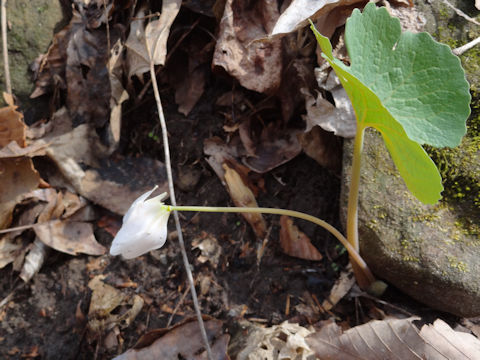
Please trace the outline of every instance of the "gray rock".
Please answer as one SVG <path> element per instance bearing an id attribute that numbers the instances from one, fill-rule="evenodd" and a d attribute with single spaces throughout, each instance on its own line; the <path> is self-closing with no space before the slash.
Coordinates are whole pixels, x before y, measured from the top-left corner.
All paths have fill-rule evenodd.
<path id="1" fill-rule="evenodd" d="M 383 143 L 381 136 L 373 130 L 367 130 L 364 147 L 359 205 L 359 229 L 361 253 L 373 272 L 382 279 L 386 280 L 415 299 L 436 309 L 467 317 L 480 316 L 480 239 L 474 228 L 464 227 L 470 218 L 472 209 L 462 203 L 451 204 L 443 202 L 433 206 L 422 204 L 410 194 L 394 165 Z M 346 181 L 343 185 L 342 193 L 343 205 L 346 203 L 352 151 L 352 141 L 347 141 L 344 150 L 344 168 Z M 345 218 L 346 209 L 342 214 Z"/>
<path id="2" fill-rule="evenodd" d="M 439 310 L 466 317 L 480 316 L 480 124 L 478 82 L 480 75 L 478 56 L 480 51 L 477 47 L 462 56 L 462 63 L 466 71 L 473 95 L 472 106 L 472 115 L 467 123 L 469 131 L 461 146 L 455 149 L 429 149 L 440 169 L 445 184 L 444 199 L 435 206 L 424 205 L 410 194 L 393 163 L 380 135 L 374 130 L 368 130 L 365 137 L 359 204 L 359 229 L 361 254 L 376 275 L 392 284 L 415 299 Z M 417 0 L 416 4 L 427 20 L 427 29 L 440 41 L 454 47 L 462 45 L 477 35 L 475 25 L 458 16 L 441 1 Z M 353 146 L 353 141 L 345 141 L 343 162 L 344 170 L 342 189 L 342 218 L 346 218 L 346 207 Z M 473 2 L 462 0 L 451 0 L 453 4 L 472 16 Z"/>

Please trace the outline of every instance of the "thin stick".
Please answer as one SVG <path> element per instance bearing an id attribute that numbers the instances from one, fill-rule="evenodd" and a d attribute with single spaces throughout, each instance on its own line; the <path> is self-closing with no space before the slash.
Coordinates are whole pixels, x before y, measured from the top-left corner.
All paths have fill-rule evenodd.
<path id="1" fill-rule="evenodd" d="M 453 6 L 450 2 L 446 0 L 442 0 L 444 4 L 445 4 L 455 11 L 454 12 L 459 16 L 462 17 L 468 21 L 469 21 L 477 25 L 480 25 L 480 23 L 473 18 L 469 16 L 462 11 Z"/>
<path id="2" fill-rule="evenodd" d="M 480 43 L 480 37 L 477 37 L 477 38 L 464 45 L 459 47 L 452 50 L 453 53 L 458 56 L 461 55 L 468 50 L 472 48 Z"/>
<path id="3" fill-rule="evenodd" d="M 173 213 L 177 230 L 179 243 L 184 265 L 190 287 L 193 302 L 200 330 L 205 346 L 209 360 L 213 360 L 213 357 L 202 317 L 193 279 L 192 273 L 186 251 L 178 212 L 174 210 Z M 175 196 L 171 166 L 169 146 L 168 138 L 168 134 L 159 92 L 156 77 L 153 60 L 150 60 L 150 74 L 156 102 L 160 124 L 162 129 L 162 135 L 164 147 L 165 161 L 170 198 L 172 205 L 176 206 L 176 200 Z"/>
<path id="4" fill-rule="evenodd" d="M 6 91 L 8 94 L 12 94 L 11 80 L 10 76 L 9 65 L 8 51 L 7 40 L 7 23 L 6 8 L 6 4 L 7 0 L 1 0 L 1 23 L 2 41 L 2 45 L 4 64 L 5 81 L 6 87 Z"/>

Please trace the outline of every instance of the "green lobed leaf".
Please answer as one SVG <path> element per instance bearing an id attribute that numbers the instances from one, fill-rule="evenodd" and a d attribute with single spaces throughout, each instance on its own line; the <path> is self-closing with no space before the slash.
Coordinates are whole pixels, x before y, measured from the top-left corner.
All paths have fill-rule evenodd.
<path id="1" fill-rule="evenodd" d="M 448 46 L 437 42 L 427 33 L 401 32 L 400 20 L 390 16 L 385 8 L 378 8 L 372 3 L 368 3 L 362 14 L 356 8 L 346 23 L 345 40 L 351 63 L 348 71 L 374 92 L 379 98 L 384 106 L 403 127 L 410 139 L 419 143 L 442 147 L 446 146 L 453 147 L 458 146 L 466 131 L 466 120 L 470 113 L 470 100 L 469 85 L 465 77 L 459 58 L 453 54 Z"/>
<path id="2" fill-rule="evenodd" d="M 349 67 L 333 57 L 330 41 L 311 26 L 326 59 L 335 70 L 351 101 L 357 117 L 358 132 L 362 133 L 366 127 L 373 127 L 380 132 L 396 166 L 410 191 L 423 203 L 435 203 L 440 199 L 443 188 L 440 175 L 435 165 L 419 143 L 426 143 L 437 146 L 457 146 L 466 131 L 465 123 L 470 111 L 469 105 L 470 97 L 464 72 L 457 57 L 453 55 L 447 46 L 437 43 L 427 34 L 401 33 L 400 24 L 397 18 L 392 18 L 384 8 L 377 9 L 373 3 L 369 3 L 362 14 L 356 9 L 347 21 L 346 32 L 346 42 L 352 65 Z"/>

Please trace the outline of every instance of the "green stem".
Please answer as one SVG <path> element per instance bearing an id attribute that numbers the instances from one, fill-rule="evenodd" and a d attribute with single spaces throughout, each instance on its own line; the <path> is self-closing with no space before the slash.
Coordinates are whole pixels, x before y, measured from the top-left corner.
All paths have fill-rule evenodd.
<path id="1" fill-rule="evenodd" d="M 168 211 L 176 210 L 177 211 L 211 212 L 236 213 L 262 213 L 289 216 L 309 221 L 318 225 L 329 231 L 333 235 L 342 243 L 347 250 L 351 258 L 358 266 L 362 271 L 367 279 L 371 282 L 376 281 L 368 266 L 358 252 L 336 228 L 324 221 L 311 215 L 296 211 L 283 209 L 269 208 L 237 207 L 218 207 L 196 206 L 174 206 L 166 205 Z"/>
<path id="2" fill-rule="evenodd" d="M 354 143 L 351 177 L 348 200 L 347 219 L 347 239 L 357 252 L 359 252 L 358 227 L 358 209 L 359 187 L 360 179 L 361 159 L 361 155 L 363 147 L 364 128 L 357 124 L 357 130 Z"/>

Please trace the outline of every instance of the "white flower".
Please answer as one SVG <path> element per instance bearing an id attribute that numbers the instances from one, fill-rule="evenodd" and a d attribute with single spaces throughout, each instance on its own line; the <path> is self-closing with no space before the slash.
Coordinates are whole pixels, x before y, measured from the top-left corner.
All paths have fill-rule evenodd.
<path id="1" fill-rule="evenodd" d="M 164 205 L 162 201 L 168 194 L 164 193 L 151 199 L 145 200 L 156 190 L 156 185 L 152 190 L 144 194 L 135 200 L 123 218 L 123 224 L 113 241 L 110 250 L 111 255 L 121 255 L 127 259 L 131 259 L 163 246 L 167 237 L 167 224 L 170 213 Z"/>

